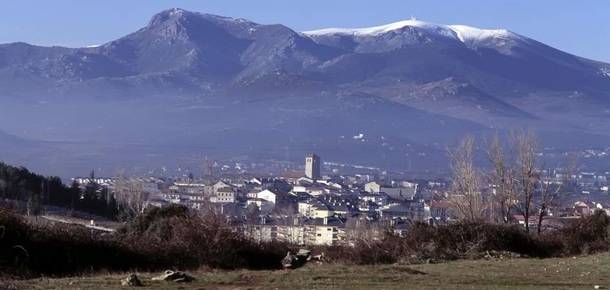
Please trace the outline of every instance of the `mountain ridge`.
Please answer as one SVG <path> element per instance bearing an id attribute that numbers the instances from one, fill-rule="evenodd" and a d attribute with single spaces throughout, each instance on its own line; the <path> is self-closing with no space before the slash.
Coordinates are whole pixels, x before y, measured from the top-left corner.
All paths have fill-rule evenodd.
<path id="1" fill-rule="evenodd" d="M 343 158 L 348 159 L 351 151 L 360 159 L 364 147 L 404 159 L 409 150 L 400 142 L 440 148 L 465 134 L 487 134 L 496 130 L 534 129 L 555 134 L 560 127 L 569 141 L 570 134 L 589 136 L 597 142 L 610 136 L 610 64 L 578 57 L 507 30 L 484 30 L 467 26 L 434 24 L 411 20 L 371 28 L 298 32 L 280 24 L 261 24 L 246 20 L 170 8 L 154 15 L 147 25 L 128 35 L 95 47 L 73 48 L 35 46 L 23 43 L 0 44 L 0 121 L 4 124 L 0 129 L 31 139 L 139 143 L 169 147 L 168 142 L 157 137 L 163 136 L 182 144 L 235 148 L 243 136 L 258 136 L 268 141 L 253 147 L 251 154 L 295 147 L 296 152 L 318 151 L 339 154 L 332 145 L 340 136 L 371 135 L 377 137 L 361 141 L 341 141 L 346 147 Z M 185 157 L 201 153 L 181 148 Z"/>

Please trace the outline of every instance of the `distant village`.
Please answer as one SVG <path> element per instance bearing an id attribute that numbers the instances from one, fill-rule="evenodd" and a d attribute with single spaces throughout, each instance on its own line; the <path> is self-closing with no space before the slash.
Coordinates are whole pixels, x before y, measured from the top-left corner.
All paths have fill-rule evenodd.
<path id="1" fill-rule="evenodd" d="M 457 219 L 448 200 L 449 180 L 414 179 L 390 177 L 383 174 L 338 174 L 335 170 L 324 172 L 322 159 L 316 153 L 305 156 L 304 172 L 288 172 L 280 176 L 269 176 L 259 177 L 246 174 L 211 174 L 198 178 L 193 176 L 173 178 L 147 177 L 131 178 L 74 178 L 73 182 L 84 188 L 93 182 L 109 192 L 128 190 L 131 197 L 137 197 L 139 211 L 149 207 L 161 207 L 171 204 L 180 204 L 195 210 L 215 212 L 227 219 L 229 223 L 256 240 L 263 241 L 279 240 L 304 245 L 336 245 L 352 243 L 356 239 L 365 236 L 369 238 L 381 237 L 385 231 L 391 230 L 400 235 L 416 222 L 432 224 L 444 224 Z M 566 221 L 590 214 L 595 210 L 604 210 L 609 213 L 610 203 L 609 186 L 610 172 L 584 172 L 572 173 L 567 179 L 562 169 L 552 169 L 544 183 L 550 184 L 570 183 L 562 187 L 567 192 L 555 201 L 556 205 L 544 217 L 542 227 L 551 228 L 561 227 Z M 512 215 L 511 223 L 524 225 L 524 216 Z M 495 189 L 490 184 L 485 190 L 487 195 L 493 195 Z M 531 228 L 538 226 L 535 220 L 529 220 Z"/>

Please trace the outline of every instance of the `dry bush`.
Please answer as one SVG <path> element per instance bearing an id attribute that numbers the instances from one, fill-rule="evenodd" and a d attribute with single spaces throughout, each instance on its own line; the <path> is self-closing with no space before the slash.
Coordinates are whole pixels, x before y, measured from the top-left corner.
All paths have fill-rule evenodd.
<path id="1" fill-rule="evenodd" d="M 423 223 L 414 223 L 405 235 L 397 236 L 388 231 L 383 239 L 378 241 L 358 242 L 352 247 L 337 247 L 326 249 L 332 254 L 327 257 L 333 261 L 357 264 L 383 264 L 399 262 L 406 263 L 418 263 L 430 261 L 442 261 L 467 258 L 480 258 L 488 252 L 506 252 L 515 253 L 521 256 L 538 257 L 543 258 L 563 255 L 565 253 L 561 235 L 553 236 L 549 235 L 537 236 L 529 235 L 520 227 L 515 225 L 495 224 L 480 222 L 461 222 L 453 224 L 437 226 L 433 226 Z"/>
<path id="2" fill-rule="evenodd" d="M 296 250 L 286 243 L 258 243 L 246 238 L 214 213 L 199 215 L 181 206 L 171 206 L 164 208 L 150 210 L 112 235 L 101 235 L 81 227 L 60 225 L 40 227 L 30 225 L 11 212 L 0 211 L 0 270 L 5 275 L 30 276 L 78 274 L 108 270 L 113 271 L 145 270 L 154 271 L 169 268 L 189 268 L 206 267 L 230 269 L 242 268 L 259 269 L 276 269 L 281 267 L 280 262 L 288 250 Z M 389 230 L 381 240 L 361 239 L 352 246 L 317 247 L 313 251 L 324 252 L 326 261 L 357 264 L 385 264 L 399 262 L 418 262 L 480 257 L 488 251 L 512 252 L 531 257 L 548 257 L 590 253 L 609 250 L 608 237 L 609 216 L 599 210 L 593 215 L 579 220 L 561 230 L 540 235 L 529 235 L 520 226 L 474 222 L 464 222 L 439 226 L 415 223 L 404 236 L 397 236 Z"/>
<path id="3" fill-rule="evenodd" d="M 564 252 L 569 255 L 574 254 L 587 254 L 606 251 L 610 250 L 610 245 L 608 239 L 608 229 L 610 225 L 610 217 L 608 217 L 604 211 L 598 210 L 593 215 L 584 217 L 574 222 L 568 226 L 554 234 L 560 238 L 564 245 Z"/>
<path id="4" fill-rule="evenodd" d="M 78 226 L 58 225 L 34 226 L 27 223 L 19 216 L 10 212 L 0 211 L 0 270 L 3 275 L 22 277 L 75 275 L 103 271 L 129 271 L 134 270 L 153 271 L 175 268 L 189 269 L 204 266 L 229 269 L 241 268 L 260 269 L 275 269 L 281 267 L 281 260 L 288 250 L 288 245 L 281 243 L 257 243 L 248 239 L 228 226 L 217 216 L 200 216 L 181 206 L 172 206 L 165 208 L 152 210 L 142 215 L 115 234 L 103 234 Z"/>
<path id="5" fill-rule="evenodd" d="M 29 254 L 24 246 L 28 239 L 32 231 L 31 227 L 20 218 L 13 212 L 8 210 L 0 210 L 0 273 L 11 274 L 24 270 L 24 266 L 28 259 Z"/>
<path id="6" fill-rule="evenodd" d="M 280 243 L 257 243 L 247 238 L 235 228 L 228 225 L 223 217 L 213 212 L 200 215 L 182 206 L 173 205 L 163 208 L 154 208 L 149 210 L 118 232 L 118 238 L 122 244 L 134 251 L 150 257 L 152 265 L 169 265 L 180 268 L 190 268 L 204 266 L 229 269 L 240 268 L 269 269 L 281 267 L 280 262 L 288 249 L 288 245 Z"/>
<path id="7" fill-rule="evenodd" d="M 142 264 L 146 263 L 146 257 L 123 247 L 112 239 L 78 226 L 53 225 L 34 229 L 25 247 L 30 254 L 28 268 L 33 274 L 40 273 L 50 275 L 60 275 L 76 273 L 96 272 L 101 270 L 124 271 L 137 268 Z"/>
<path id="8" fill-rule="evenodd" d="M 551 255 L 550 250 L 557 247 L 548 242 L 543 242 L 528 235 L 518 226 L 477 222 L 460 222 L 436 227 L 425 224 L 416 224 L 403 238 L 405 245 L 405 253 L 411 256 L 416 256 L 422 259 L 447 260 L 461 258 L 479 257 L 488 251 L 498 251 L 511 252 L 534 257 L 546 257 Z"/>
<path id="9" fill-rule="evenodd" d="M 33 276 L 42 274 L 51 276 L 111 269 L 118 271 L 127 270 L 136 266 L 137 262 L 144 261 L 142 257 L 123 248 L 117 243 L 107 238 L 78 226 L 56 225 L 49 225 L 42 227 L 32 225 L 25 222 L 20 216 L 11 212 L 1 211 L 0 216 L 0 268 L 5 275 L 14 275 L 24 277 Z"/>

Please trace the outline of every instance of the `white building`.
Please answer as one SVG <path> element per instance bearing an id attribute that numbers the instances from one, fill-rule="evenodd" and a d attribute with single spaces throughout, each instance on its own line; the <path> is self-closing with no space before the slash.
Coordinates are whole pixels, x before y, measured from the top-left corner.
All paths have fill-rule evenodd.
<path id="1" fill-rule="evenodd" d="M 365 184 L 364 189 L 366 192 L 373 193 L 379 193 L 381 189 L 381 185 L 379 183 L 375 182 L 370 182 Z"/>
<path id="2" fill-rule="evenodd" d="M 246 206 L 254 205 L 257 206 L 261 213 L 265 214 L 269 213 L 274 209 L 275 205 L 275 204 L 269 201 L 259 198 L 248 198 L 246 202 Z"/>
<path id="3" fill-rule="evenodd" d="M 341 244 L 346 242 L 346 235 L 345 228 L 337 224 L 326 224 L 323 222 L 321 223 L 306 225 L 281 225 L 275 224 L 257 225 L 246 229 L 246 234 L 255 240 L 260 241 L 284 241 L 300 245 L 324 245 L 328 246 Z"/>
<path id="4" fill-rule="evenodd" d="M 210 202 L 215 203 L 231 203 L 235 202 L 235 194 L 234 190 L 230 187 L 222 187 L 224 188 L 219 188 L 216 192 L 214 196 L 210 197 Z"/>
<path id="5" fill-rule="evenodd" d="M 259 192 L 256 194 L 256 198 L 262 199 L 272 203 L 275 204 L 277 199 L 277 194 L 269 190 L 266 190 Z"/>
<path id="6" fill-rule="evenodd" d="M 365 184 L 364 188 L 366 192 L 373 193 L 385 193 L 389 197 L 393 199 L 400 200 L 413 200 L 417 192 L 417 184 L 415 183 L 404 182 L 400 185 L 408 185 L 404 187 L 385 187 L 376 182 L 371 182 L 366 184 Z"/>

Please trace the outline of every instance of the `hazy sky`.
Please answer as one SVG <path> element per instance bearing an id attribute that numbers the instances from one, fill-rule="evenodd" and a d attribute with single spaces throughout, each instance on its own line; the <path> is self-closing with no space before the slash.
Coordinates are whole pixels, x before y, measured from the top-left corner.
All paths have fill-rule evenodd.
<path id="1" fill-rule="evenodd" d="M 120 37 L 145 25 L 153 14 L 168 8 L 178 7 L 190 10 L 248 19 L 264 24 L 281 23 L 299 31 L 328 27 L 361 27 L 379 25 L 415 17 L 420 20 L 446 24 L 463 24 L 485 28 L 505 28 L 533 38 L 565 51 L 589 58 L 610 62 L 610 0 L 460 0 L 423 0 L 419 1 L 401 0 L 301 0 L 297 1 L 283 0 L 188 0 L 180 1 L 150 0 L 1 0 L 0 5 L 0 43 L 19 41 L 43 45 L 83 46 L 103 43 Z"/>

